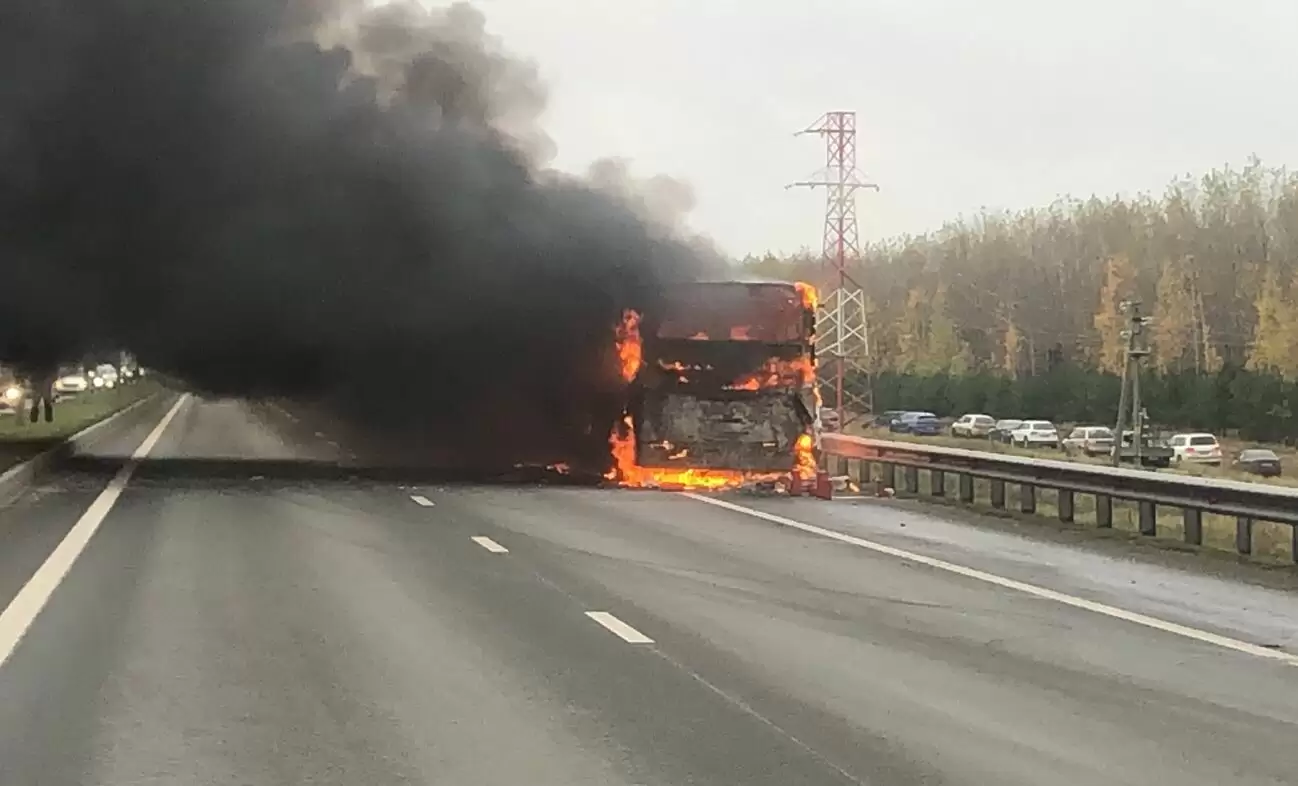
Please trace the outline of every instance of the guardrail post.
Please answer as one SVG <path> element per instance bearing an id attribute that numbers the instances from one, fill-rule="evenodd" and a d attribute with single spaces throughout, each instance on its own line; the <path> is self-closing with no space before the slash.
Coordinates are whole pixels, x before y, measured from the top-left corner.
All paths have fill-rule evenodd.
<path id="1" fill-rule="evenodd" d="M 1239 554 L 1247 555 L 1252 553 L 1252 519 L 1247 517 L 1237 517 L 1236 526 L 1236 547 Z"/>
<path id="2" fill-rule="evenodd" d="M 1149 536 L 1155 536 L 1157 531 L 1156 514 L 1156 508 L 1154 503 L 1149 501 L 1140 501 L 1138 504 L 1139 516 L 1139 534 Z"/>
<path id="3" fill-rule="evenodd" d="M 1024 483 L 1020 485 L 1020 510 L 1024 513 L 1036 513 L 1036 486 L 1032 484 Z"/>
<path id="4" fill-rule="evenodd" d="M 1183 537 L 1184 542 L 1188 544 L 1198 546 L 1202 545 L 1202 510 L 1187 507 L 1182 509 L 1183 525 L 1184 532 Z"/>
<path id="5" fill-rule="evenodd" d="M 948 475 L 956 474 L 955 492 L 963 504 L 981 503 L 978 487 L 985 479 L 990 485 L 990 507 L 1002 512 L 1008 508 L 1007 483 L 1018 487 L 1015 508 L 1025 513 L 1038 513 L 1041 489 L 1047 489 L 1050 502 L 1058 502 L 1057 515 L 1063 524 L 1077 523 L 1078 494 L 1087 493 L 1094 499 L 1096 528 L 1113 529 L 1115 508 L 1134 503 L 1138 514 L 1137 532 L 1146 537 L 1157 537 L 1159 506 L 1166 507 L 1169 515 L 1178 508 L 1182 519 L 1182 538 L 1188 545 L 1201 546 L 1205 543 L 1204 516 L 1236 516 L 1235 549 L 1244 556 L 1254 553 L 1253 521 L 1273 521 L 1290 526 L 1291 554 L 1298 565 L 1298 517 L 1290 492 L 1263 486 L 1240 489 L 1141 472 L 1045 462 L 1050 465 L 989 453 L 971 457 L 968 451 L 939 447 L 927 447 L 835 434 L 822 435 L 825 458 L 822 465 L 869 488 L 879 485 L 875 493 L 920 495 L 920 472 L 928 472 L 929 485 L 924 497 L 943 498 L 949 496 L 945 482 Z M 905 477 L 897 477 L 899 465 Z M 872 465 L 879 464 L 877 475 Z"/>
<path id="6" fill-rule="evenodd" d="M 847 463 L 847 472 L 849 483 L 853 484 L 858 488 L 863 488 L 864 485 L 862 468 L 865 462 L 858 459 L 850 459 Z"/>
<path id="7" fill-rule="evenodd" d="M 1058 517 L 1061 522 L 1066 523 L 1073 523 L 1075 515 L 1075 496 L 1073 491 L 1064 489 L 1058 490 Z"/>
<path id="8" fill-rule="evenodd" d="M 1096 510 L 1096 516 L 1097 528 L 1112 528 L 1112 497 L 1108 495 L 1095 494 Z"/>
<path id="9" fill-rule="evenodd" d="M 967 503 L 972 503 L 974 500 L 974 477 L 968 473 L 963 473 L 958 476 L 959 484 L 959 496 L 961 501 Z M 1298 527 L 1296 527 L 1294 532 L 1298 533 Z"/>
<path id="10" fill-rule="evenodd" d="M 941 470 L 930 470 L 930 495 L 936 497 L 945 497 L 945 473 Z"/>

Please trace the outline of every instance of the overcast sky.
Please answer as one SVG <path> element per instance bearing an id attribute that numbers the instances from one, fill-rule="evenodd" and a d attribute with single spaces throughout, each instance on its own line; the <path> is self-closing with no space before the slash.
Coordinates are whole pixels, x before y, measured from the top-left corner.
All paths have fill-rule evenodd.
<path id="1" fill-rule="evenodd" d="M 1298 0 L 1088 0 L 672 0 L 473 0 L 511 50 L 536 61 L 552 95 L 544 124 L 559 145 L 558 166 L 578 172 L 598 156 L 627 156 L 640 176 L 664 172 L 692 183 L 699 201 L 691 222 L 732 255 L 819 246 L 824 194 L 782 188 L 824 165 L 820 139 L 792 136 L 827 110 L 856 110 L 860 132 L 860 167 L 883 191 L 859 196 L 863 240 L 938 228 L 945 220 L 987 209 L 1044 206 L 1059 194 L 1160 192 L 1173 176 L 1243 163 L 1254 152 L 1271 165 L 1298 164 Z"/>

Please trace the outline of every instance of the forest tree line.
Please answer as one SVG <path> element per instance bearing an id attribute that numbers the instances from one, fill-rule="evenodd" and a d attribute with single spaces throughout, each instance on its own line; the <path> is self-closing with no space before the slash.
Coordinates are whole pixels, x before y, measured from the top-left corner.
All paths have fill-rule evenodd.
<path id="1" fill-rule="evenodd" d="M 866 293 L 872 369 L 878 378 L 949 379 L 974 376 L 1023 383 L 1066 367 L 1117 383 L 1125 357 L 1127 319 L 1118 308 L 1124 300 L 1138 299 L 1153 321 L 1146 331 L 1151 381 L 1199 376 L 1203 387 L 1225 375 L 1221 396 L 1274 399 L 1275 416 L 1298 403 L 1298 274 L 1298 174 L 1251 159 L 1243 169 L 1226 168 L 1172 182 L 1161 196 L 1061 199 L 1046 207 L 1013 213 L 989 213 L 950 222 L 936 232 L 866 244 L 851 271 Z M 821 280 L 826 271 L 817 252 L 749 257 L 740 263 L 754 275 Z M 1266 396 L 1250 394 L 1240 379 L 1255 380 Z M 1197 420 L 1208 420 L 1208 413 L 1185 413 Z"/>

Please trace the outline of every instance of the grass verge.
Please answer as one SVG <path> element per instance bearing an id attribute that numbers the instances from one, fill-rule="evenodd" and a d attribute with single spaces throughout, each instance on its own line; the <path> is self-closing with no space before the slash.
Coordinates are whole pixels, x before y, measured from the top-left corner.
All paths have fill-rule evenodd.
<path id="1" fill-rule="evenodd" d="M 25 413 L 7 412 L 0 416 L 0 472 L 39 454 L 78 432 L 135 402 L 160 390 L 162 386 L 147 379 L 109 391 L 82 394 L 59 402 L 55 405 L 53 422 L 29 423 Z"/>

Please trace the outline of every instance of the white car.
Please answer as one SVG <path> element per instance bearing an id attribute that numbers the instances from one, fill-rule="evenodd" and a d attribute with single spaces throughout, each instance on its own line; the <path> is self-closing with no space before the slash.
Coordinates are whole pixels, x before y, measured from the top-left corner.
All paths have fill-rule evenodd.
<path id="1" fill-rule="evenodd" d="M 965 414 L 951 425 L 952 436 L 963 437 L 985 437 L 989 435 L 996 423 L 992 417 L 984 414 Z"/>
<path id="2" fill-rule="evenodd" d="M 1196 463 L 1220 466 L 1223 459 L 1221 447 L 1216 437 L 1209 433 L 1180 433 L 1172 436 L 1167 443 L 1174 451 L 1173 464 Z"/>
<path id="3" fill-rule="evenodd" d="M 73 395 L 87 391 L 90 386 L 90 382 L 84 374 L 78 373 L 71 373 L 60 376 L 54 383 L 54 393 L 61 395 Z"/>
<path id="4" fill-rule="evenodd" d="M 1044 447 L 1059 448 L 1059 437 L 1055 426 L 1050 421 L 1036 420 L 1027 420 L 1011 432 L 1011 442 L 1016 446 L 1025 448 L 1030 447 Z"/>

